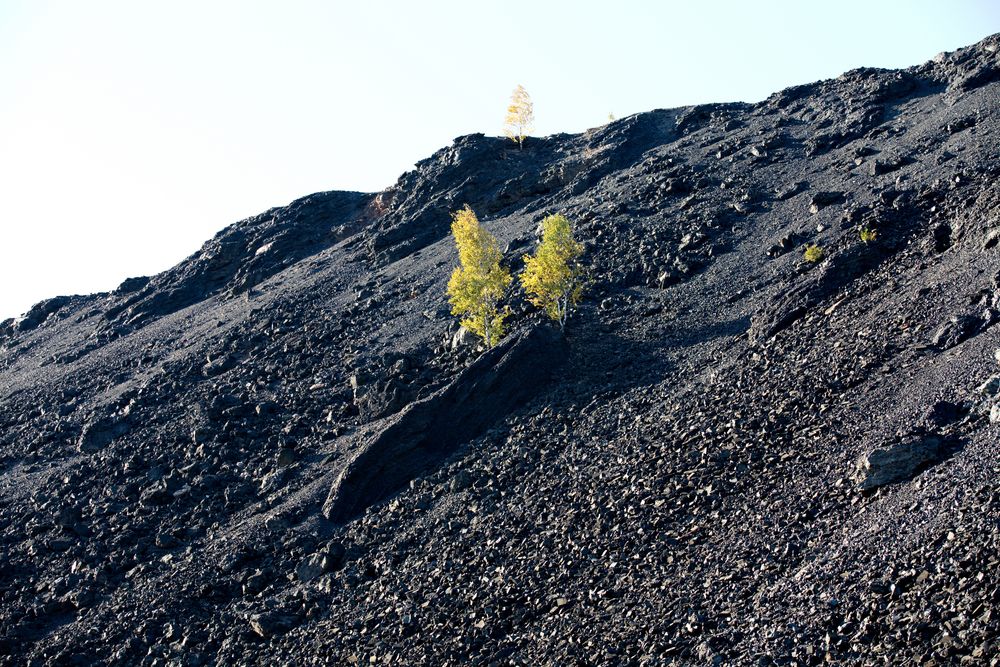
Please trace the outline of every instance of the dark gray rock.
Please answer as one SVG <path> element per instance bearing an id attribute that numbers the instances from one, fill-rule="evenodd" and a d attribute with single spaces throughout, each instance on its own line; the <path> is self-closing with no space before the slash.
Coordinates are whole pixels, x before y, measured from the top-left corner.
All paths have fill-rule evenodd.
<path id="1" fill-rule="evenodd" d="M 22 333 L 35 329 L 49 318 L 49 316 L 55 313 L 70 302 L 70 297 L 65 296 L 61 296 L 44 300 L 35 305 L 26 313 L 20 318 L 14 320 L 14 329 Z"/>
<path id="2" fill-rule="evenodd" d="M 372 383 L 364 387 L 364 391 L 357 395 L 355 403 L 361 414 L 368 419 L 376 419 L 396 413 L 413 400 L 417 387 L 412 387 L 393 377 L 389 377 L 380 381 Z"/>
<path id="3" fill-rule="evenodd" d="M 751 341 L 758 344 L 767 341 L 806 315 L 814 304 L 813 299 L 807 289 L 794 289 L 786 294 L 778 297 L 773 303 L 767 304 L 756 314 L 751 319 L 751 325 L 749 335 Z"/>
<path id="4" fill-rule="evenodd" d="M 316 578 L 327 571 L 325 564 L 325 555 L 317 553 L 308 556 L 301 561 L 296 568 L 296 575 L 299 581 L 306 583 Z"/>
<path id="5" fill-rule="evenodd" d="M 994 374 L 979 386 L 977 388 L 977 392 L 989 398 L 996 398 L 1000 392 L 1000 374 Z"/>
<path id="6" fill-rule="evenodd" d="M 280 449 L 276 458 L 276 465 L 281 468 L 291 465 L 296 461 L 296 455 L 293 449 L 286 447 Z"/>
<path id="7" fill-rule="evenodd" d="M 564 339 L 550 327 L 535 327 L 526 334 L 511 336 L 483 355 L 446 387 L 411 406 L 352 457 L 335 482 L 323 507 L 323 514 L 332 521 L 343 522 L 402 487 L 405 483 L 444 459 L 456 446 L 475 437 L 501 417 L 518 408 L 544 388 L 555 371 L 563 362 L 567 353 Z"/>
<path id="8" fill-rule="evenodd" d="M 969 405 L 965 404 L 955 403 L 948 401 L 938 401 L 929 409 L 924 418 L 924 422 L 931 428 L 940 428 L 953 423 L 959 420 L 969 413 L 970 409 Z"/>
<path id="9" fill-rule="evenodd" d="M 265 639 L 270 639 L 277 635 L 283 634 L 295 627 L 301 622 L 300 618 L 294 615 L 275 612 L 266 612 L 253 615 L 248 619 L 249 625 L 256 634 Z"/>
<path id="10" fill-rule="evenodd" d="M 263 417 L 272 416 L 281 412 L 281 406 L 277 403 L 273 401 L 262 401 L 256 405 L 255 410 L 256 414 Z"/>
<path id="11" fill-rule="evenodd" d="M 984 321 L 973 315 L 964 314 L 951 317 L 935 331 L 931 339 L 931 344 L 941 350 L 949 349 L 961 343 L 975 335 L 983 329 Z"/>
<path id="12" fill-rule="evenodd" d="M 844 197 L 842 192 L 822 191 L 814 194 L 810 200 L 810 212 L 817 213 L 824 208 L 843 201 Z"/>
<path id="13" fill-rule="evenodd" d="M 166 533 L 161 533 L 156 535 L 155 540 L 155 544 L 158 548 L 167 549 L 175 547 L 178 545 L 178 540 L 171 535 Z"/>
<path id="14" fill-rule="evenodd" d="M 323 549 L 304 558 L 296 568 L 296 577 L 303 582 L 309 582 L 323 574 L 334 571 L 342 565 L 345 555 L 345 550 L 340 543 L 334 541 L 327 544 Z"/>
<path id="15" fill-rule="evenodd" d="M 792 234 L 785 234 L 775 243 L 768 248 L 767 253 L 769 257 L 777 257 L 791 250 L 796 245 L 796 237 Z"/>
<path id="16" fill-rule="evenodd" d="M 116 416 L 97 419 L 85 424 L 78 440 L 78 447 L 81 452 L 92 453 L 102 450 L 114 441 L 130 432 L 132 427 L 129 420 Z"/>
<path id="17" fill-rule="evenodd" d="M 884 448 L 877 449 L 859 460 L 857 471 L 858 487 L 864 493 L 886 485 L 910 480 L 925 469 L 944 460 L 953 453 L 953 449 L 940 436 L 929 434 L 914 436 Z"/>
<path id="18" fill-rule="evenodd" d="M 127 295 L 142 289 L 148 285 L 151 279 L 150 277 L 146 276 L 136 277 L 126 279 L 114 290 L 113 295 L 118 296 Z"/>

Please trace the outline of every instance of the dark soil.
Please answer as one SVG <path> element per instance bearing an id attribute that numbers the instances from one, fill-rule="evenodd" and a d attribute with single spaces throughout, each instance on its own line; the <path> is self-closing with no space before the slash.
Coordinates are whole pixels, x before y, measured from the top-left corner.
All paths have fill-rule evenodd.
<path id="1" fill-rule="evenodd" d="M 126 281 L 115 293 L 55 298 L 0 326 L 0 665 L 877 665 L 1000 664 L 1000 356 L 1000 35 L 905 71 L 859 69 L 832 80 L 785 90 L 758 104 L 724 104 L 647 112 L 580 134 L 528 139 L 522 151 L 507 139 L 463 136 L 379 194 L 321 192 L 234 224 L 170 272 Z M 510 267 L 518 270 L 544 215 L 561 211 L 576 223 L 595 282 L 562 339 L 511 291 L 513 333 L 499 348 L 483 356 L 457 334 L 443 290 L 455 260 L 448 215 L 468 202 L 500 240 Z M 815 243 L 824 259 L 807 263 L 803 250 Z"/>

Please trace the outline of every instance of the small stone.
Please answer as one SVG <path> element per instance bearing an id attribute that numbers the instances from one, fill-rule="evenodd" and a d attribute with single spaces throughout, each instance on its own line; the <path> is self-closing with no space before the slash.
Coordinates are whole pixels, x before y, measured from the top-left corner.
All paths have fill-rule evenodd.
<path id="1" fill-rule="evenodd" d="M 271 532 L 278 532 L 283 531 L 288 528 L 288 522 L 284 516 L 280 515 L 269 516 L 265 521 L 265 528 Z"/>
<path id="2" fill-rule="evenodd" d="M 178 542 L 174 537 L 169 534 L 158 534 L 155 538 L 155 545 L 159 548 L 171 548 L 177 546 Z"/>
<path id="3" fill-rule="evenodd" d="M 263 572 L 257 571 L 246 579 L 242 588 L 244 595 L 254 595 L 264 590 L 272 578 L 267 576 Z"/>
<path id="4" fill-rule="evenodd" d="M 289 615 L 274 613 L 263 613 L 254 615 L 250 617 L 249 622 L 252 629 L 260 636 L 266 639 L 282 633 L 286 632 L 296 625 L 297 618 Z"/>
<path id="5" fill-rule="evenodd" d="M 274 415 L 280 411 L 280 406 L 276 403 L 272 401 L 265 401 L 258 404 L 255 409 L 257 415 L 261 416 L 270 415 Z"/>
<path id="6" fill-rule="evenodd" d="M 931 340 L 932 345 L 942 350 L 951 348 L 968 339 L 980 331 L 983 323 L 979 318 L 971 315 L 960 315 L 952 317 L 937 329 Z"/>
<path id="7" fill-rule="evenodd" d="M 232 367 L 233 363 L 230 357 L 224 355 L 216 358 L 209 358 L 206 363 L 202 368 L 202 374 L 206 377 L 212 377 L 220 374 Z"/>
<path id="8" fill-rule="evenodd" d="M 285 483 L 287 469 L 280 468 L 264 475 L 260 480 L 260 492 L 266 494 L 275 491 Z"/>
<path id="9" fill-rule="evenodd" d="M 451 492 L 457 492 L 469 487 L 472 483 L 472 479 L 468 472 L 464 470 L 460 470 L 451 478 L 450 487 Z"/>
<path id="10" fill-rule="evenodd" d="M 991 423 L 995 423 L 1000 422 L 1000 403 L 996 403 L 992 405 L 990 410 L 989 419 Z"/>
<path id="11" fill-rule="evenodd" d="M 344 547 L 335 541 L 326 544 L 325 550 L 310 555 L 301 561 L 296 570 L 296 575 L 301 582 L 308 582 L 327 572 L 335 571 L 342 563 L 345 555 Z"/>
<path id="12" fill-rule="evenodd" d="M 451 338 L 450 345 L 450 349 L 454 350 L 471 346 L 475 344 L 476 340 L 475 336 L 471 331 L 464 327 L 460 327 Z"/>
<path id="13" fill-rule="evenodd" d="M 143 506 L 148 507 L 168 504 L 174 500 L 174 496 L 167 490 L 166 485 L 161 482 L 155 482 L 141 492 L 139 502 Z"/>
<path id="14" fill-rule="evenodd" d="M 286 446 L 280 450 L 277 456 L 276 465 L 280 468 L 286 467 L 295 462 L 296 458 L 294 451 Z"/>
<path id="15" fill-rule="evenodd" d="M 56 525 L 65 530 L 72 530 L 74 526 L 80 519 L 80 512 L 78 508 L 74 507 L 65 507 L 60 510 L 56 519 Z"/>
<path id="16" fill-rule="evenodd" d="M 73 541 L 68 539 L 53 539 L 48 544 L 48 548 L 53 551 L 58 552 L 68 551 L 73 545 Z"/>
<path id="17" fill-rule="evenodd" d="M 840 202 L 843 198 L 843 194 L 839 192 L 816 192 L 810 200 L 810 213 L 815 214 L 827 206 Z"/>
<path id="18" fill-rule="evenodd" d="M 114 418 L 107 418 L 88 423 L 84 426 L 78 441 L 78 449 L 84 453 L 93 453 L 103 449 L 115 440 L 127 434 L 131 428 L 131 423 Z"/>
<path id="19" fill-rule="evenodd" d="M 300 562 L 296 569 L 297 578 L 304 583 L 308 582 L 318 577 L 324 573 L 323 555 L 316 553 L 308 556 Z"/>
<path id="20" fill-rule="evenodd" d="M 990 397 L 996 397 L 999 392 L 1000 394 L 1000 374 L 992 376 L 977 388 L 978 392 Z"/>

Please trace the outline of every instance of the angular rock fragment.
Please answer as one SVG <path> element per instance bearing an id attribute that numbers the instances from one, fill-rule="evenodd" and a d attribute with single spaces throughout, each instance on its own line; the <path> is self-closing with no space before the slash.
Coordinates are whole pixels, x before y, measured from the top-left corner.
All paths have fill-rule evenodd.
<path id="1" fill-rule="evenodd" d="M 964 314 L 952 317 L 937 329 L 931 339 L 931 344 L 939 349 L 944 350 L 951 348 L 980 332 L 984 321 L 973 315 Z"/>
<path id="2" fill-rule="evenodd" d="M 270 638 L 276 635 L 285 633 L 297 625 L 300 619 L 295 616 L 273 612 L 264 612 L 266 613 L 256 614 L 249 618 L 249 623 L 254 632 L 264 639 Z"/>
<path id="3" fill-rule="evenodd" d="M 858 488 L 864 493 L 886 485 L 909 480 L 927 468 L 944 460 L 954 452 L 954 448 L 938 435 L 926 434 L 911 437 L 899 443 L 875 450 L 859 460 L 855 476 L 858 482 Z"/>
<path id="4" fill-rule="evenodd" d="M 303 559 L 296 568 L 296 575 L 301 582 L 308 582 L 325 573 L 334 571 L 342 564 L 345 553 L 344 549 L 339 543 L 331 542 L 322 550 Z"/>
<path id="5" fill-rule="evenodd" d="M 826 207 L 839 202 L 843 200 L 844 196 L 841 192 L 822 191 L 814 194 L 810 201 L 810 212 L 814 214 Z"/>
<path id="6" fill-rule="evenodd" d="M 113 417 L 109 417 L 90 422 L 85 425 L 78 440 L 78 446 L 81 452 L 88 453 L 93 453 L 103 449 L 112 442 L 128 433 L 131 429 L 131 425 L 128 421 Z"/>

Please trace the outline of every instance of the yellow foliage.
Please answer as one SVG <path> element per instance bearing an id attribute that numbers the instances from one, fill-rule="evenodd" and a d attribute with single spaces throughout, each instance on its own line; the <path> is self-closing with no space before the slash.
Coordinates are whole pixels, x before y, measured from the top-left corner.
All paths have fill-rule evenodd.
<path id="1" fill-rule="evenodd" d="M 804 253 L 804 258 L 807 262 L 814 263 L 818 262 L 824 258 L 825 254 L 824 250 L 818 245 L 813 244 L 807 246 Z"/>
<path id="2" fill-rule="evenodd" d="M 512 280 L 510 273 L 500 265 L 501 255 L 495 237 L 482 227 L 472 209 L 467 204 L 464 209 L 454 213 L 451 229 L 458 250 L 460 266 L 455 268 L 448 283 L 447 292 L 452 309 L 452 314 L 460 316 L 462 325 L 482 338 L 489 349 L 503 337 L 505 321 L 509 311 L 499 309 L 499 304 Z"/>
<path id="3" fill-rule="evenodd" d="M 569 313 L 578 303 L 582 295 L 585 283 L 585 272 L 578 262 L 584 247 L 574 239 L 570 221 L 560 213 L 544 218 L 542 241 L 533 256 L 529 255 L 524 256 L 525 269 L 521 276 L 521 281 L 531 303 L 545 311 L 548 316 L 564 328 Z"/>
<path id="4" fill-rule="evenodd" d="M 512 94 L 510 103 L 507 109 L 504 132 L 507 137 L 517 142 L 521 149 L 525 138 L 533 129 L 533 105 L 529 95 L 522 85 L 518 85 Z"/>
<path id="5" fill-rule="evenodd" d="M 865 227 L 860 230 L 860 238 L 863 243 L 868 244 L 875 241 L 877 238 L 877 232 L 874 228 Z"/>

